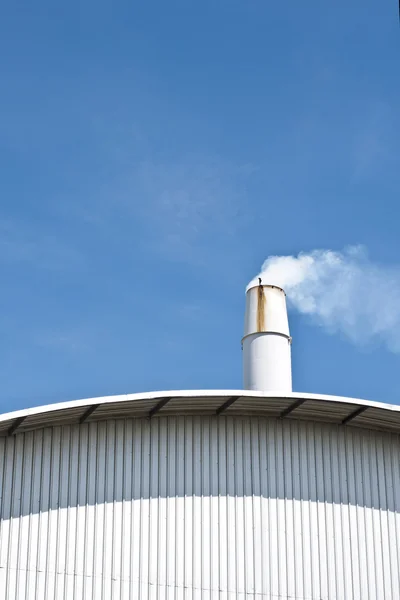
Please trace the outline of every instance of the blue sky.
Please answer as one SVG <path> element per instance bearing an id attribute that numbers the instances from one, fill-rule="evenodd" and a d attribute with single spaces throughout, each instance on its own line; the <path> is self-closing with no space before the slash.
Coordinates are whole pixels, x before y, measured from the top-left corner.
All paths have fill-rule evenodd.
<path id="1" fill-rule="evenodd" d="M 0 98 L 0 277 L 0 411 L 83 397 L 164 389 L 242 387 L 240 338 L 243 324 L 244 288 L 270 254 L 291 254 L 318 248 L 339 250 L 351 244 L 365 244 L 372 259 L 386 266 L 400 264 L 399 220 L 400 216 L 400 34 L 396 0 L 282 2 L 207 0 L 108 4 L 100 2 L 64 3 L 62 7 L 39 1 L 29 6 L 3 5 L 0 20 L 1 93 Z M 399 354 L 391 353 L 382 345 L 364 346 L 350 343 L 343 335 L 330 335 L 299 314 L 290 313 L 295 390 L 361 397 L 400 403 Z"/>

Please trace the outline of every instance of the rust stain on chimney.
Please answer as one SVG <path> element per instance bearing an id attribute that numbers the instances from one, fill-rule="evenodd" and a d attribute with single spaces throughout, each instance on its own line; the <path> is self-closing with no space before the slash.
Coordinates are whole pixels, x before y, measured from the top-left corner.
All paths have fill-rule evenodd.
<path id="1" fill-rule="evenodd" d="M 260 281 L 260 285 L 258 287 L 258 291 L 257 314 L 257 332 L 263 332 L 265 329 L 265 308 L 266 298 L 264 294 L 264 289 Z"/>

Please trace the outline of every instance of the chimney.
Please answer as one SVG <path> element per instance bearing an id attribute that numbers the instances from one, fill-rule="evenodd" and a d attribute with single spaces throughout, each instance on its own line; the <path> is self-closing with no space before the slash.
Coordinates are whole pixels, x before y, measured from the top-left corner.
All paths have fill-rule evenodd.
<path id="1" fill-rule="evenodd" d="M 292 392 L 291 357 L 291 339 L 289 331 L 285 292 L 280 287 L 269 285 L 263 285 L 259 277 L 259 284 L 251 285 L 246 292 L 246 305 L 244 335 L 242 340 L 243 360 L 244 388 L 247 390 L 271 392 Z"/>

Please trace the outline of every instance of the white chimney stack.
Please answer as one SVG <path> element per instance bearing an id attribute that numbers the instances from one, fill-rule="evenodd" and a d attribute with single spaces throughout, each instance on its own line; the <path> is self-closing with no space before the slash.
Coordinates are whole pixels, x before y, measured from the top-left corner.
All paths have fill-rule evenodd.
<path id="1" fill-rule="evenodd" d="M 292 390 L 291 359 L 291 339 L 289 331 L 285 292 L 281 288 L 270 285 L 263 285 L 260 278 L 259 283 L 247 288 L 244 336 L 242 341 L 243 355 L 244 385 L 245 390 L 291 392 Z"/>

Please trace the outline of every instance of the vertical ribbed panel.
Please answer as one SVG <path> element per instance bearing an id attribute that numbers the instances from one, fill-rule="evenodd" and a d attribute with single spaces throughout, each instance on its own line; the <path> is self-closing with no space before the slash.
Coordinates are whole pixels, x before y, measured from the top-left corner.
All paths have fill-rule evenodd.
<path id="1" fill-rule="evenodd" d="M 0 527 L 0 598 L 5 600 L 138 599 L 225 599 L 379 600 L 400 598 L 400 457 L 398 436 L 320 424 L 252 418 L 169 417 L 150 420 L 120 420 L 41 430 L 0 439 L 1 522 Z"/>

